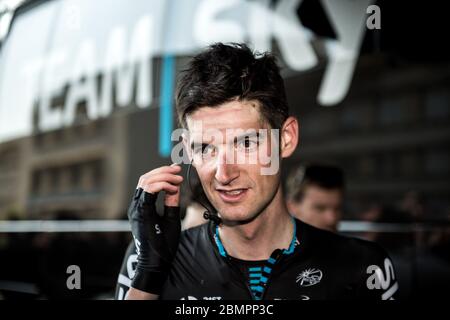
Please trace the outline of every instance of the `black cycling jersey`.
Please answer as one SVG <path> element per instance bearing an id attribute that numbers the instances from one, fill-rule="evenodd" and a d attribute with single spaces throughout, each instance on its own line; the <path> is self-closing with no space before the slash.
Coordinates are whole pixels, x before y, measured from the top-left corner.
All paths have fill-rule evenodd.
<path id="1" fill-rule="evenodd" d="M 175 300 L 182 299 L 200 300 L 288 299 L 292 300 L 357 299 L 373 299 L 382 300 L 393 299 L 398 287 L 392 263 L 384 250 L 375 243 L 336 234 L 315 228 L 298 220 L 295 220 L 296 231 L 289 248 L 275 251 L 267 261 L 244 261 L 229 256 L 222 245 L 216 226 L 211 222 L 182 232 L 179 246 L 168 278 L 159 298 Z M 127 251 L 121 270 L 116 291 L 116 299 L 123 299 L 133 276 L 137 256 L 132 242 Z"/>

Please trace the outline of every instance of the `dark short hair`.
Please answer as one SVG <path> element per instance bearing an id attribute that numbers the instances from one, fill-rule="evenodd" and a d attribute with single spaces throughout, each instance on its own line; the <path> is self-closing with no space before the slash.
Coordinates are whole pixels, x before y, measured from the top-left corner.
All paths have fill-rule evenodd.
<path id="1" fill-rule="evenodd" d="M 230 44 L 217 43 L 210 46 L 204 51 L 193 57 L 177 83 L 176 103 L 178 119 L 181 126 L 186 127 L 186 116 L 202 107 L 214 107 L 236 99 L 243 101 L 256 100 L 259 104 L 262 117 L 274 128 L 280 129 L 289 114 L 284 84 L 276 58 L 269 53 L 255 53 L 245 44 L 230 43 Z"/>
<path id="2" fill-rule="evenodd" d="M 313 185 L 323 189 L 331 190 L 338 189 L 342 191 L 344 190 L 345 184 L 343 171 L 339 168 L 334 166 L 317 164 L 312 164 L 314 165 L 302 166 L 295 169 L 289 176 L 287 180 L 287 191 L 288 199 L 295 202 L 301 201 L 307 187 Z"/>

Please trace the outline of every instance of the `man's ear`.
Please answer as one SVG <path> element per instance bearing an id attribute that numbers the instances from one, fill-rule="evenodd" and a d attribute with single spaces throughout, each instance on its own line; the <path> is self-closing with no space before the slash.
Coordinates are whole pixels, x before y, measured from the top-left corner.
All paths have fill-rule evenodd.
<path id="1" fill-rule="evenodd" d="M 298 144 L 299 140 L 299 124 L 296 118 L 291 116 L 285 121 L 281 129 L 281 140 L 280 138 L 281 144 L 280 149 L 282 158 L 287 158 L 291 156 L 295 150 Z"/>

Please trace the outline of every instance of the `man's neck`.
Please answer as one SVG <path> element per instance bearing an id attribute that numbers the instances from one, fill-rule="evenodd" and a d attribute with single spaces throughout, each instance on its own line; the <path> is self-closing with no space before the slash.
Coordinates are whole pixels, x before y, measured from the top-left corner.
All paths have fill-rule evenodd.
<path id="1" fill-rule="evenodd" d="M 281 187 L 274 198 L 267 208 L 256 218 L 247 224 L 230 226 L 226 225 L 221 225 L 219 229 L 220 238 L 228 254 L 236 258 L 249 261 L 254 260 L 267 260 L 275 249 L 287 249 L 289 246 L 293 237 L 293 233 L 294 227 L 292 218 L 289 214 L 282 196 Z"/>

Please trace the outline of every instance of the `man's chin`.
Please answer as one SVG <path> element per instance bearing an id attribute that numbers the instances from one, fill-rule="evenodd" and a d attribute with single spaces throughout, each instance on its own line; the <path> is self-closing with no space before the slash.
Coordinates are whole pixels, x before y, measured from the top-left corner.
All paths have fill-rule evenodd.
<path id="1" fill-rule="evenodd" d="M 250 214 L 247 212 L 241 214 L 234 212 L 225 212 L 222 214 L 221 212 L 220 216 L 223 224 L 232 226 L 233 225 L 242 225 L 247 224 L 253 221 L 258 215 L 259 214 Z"/>

